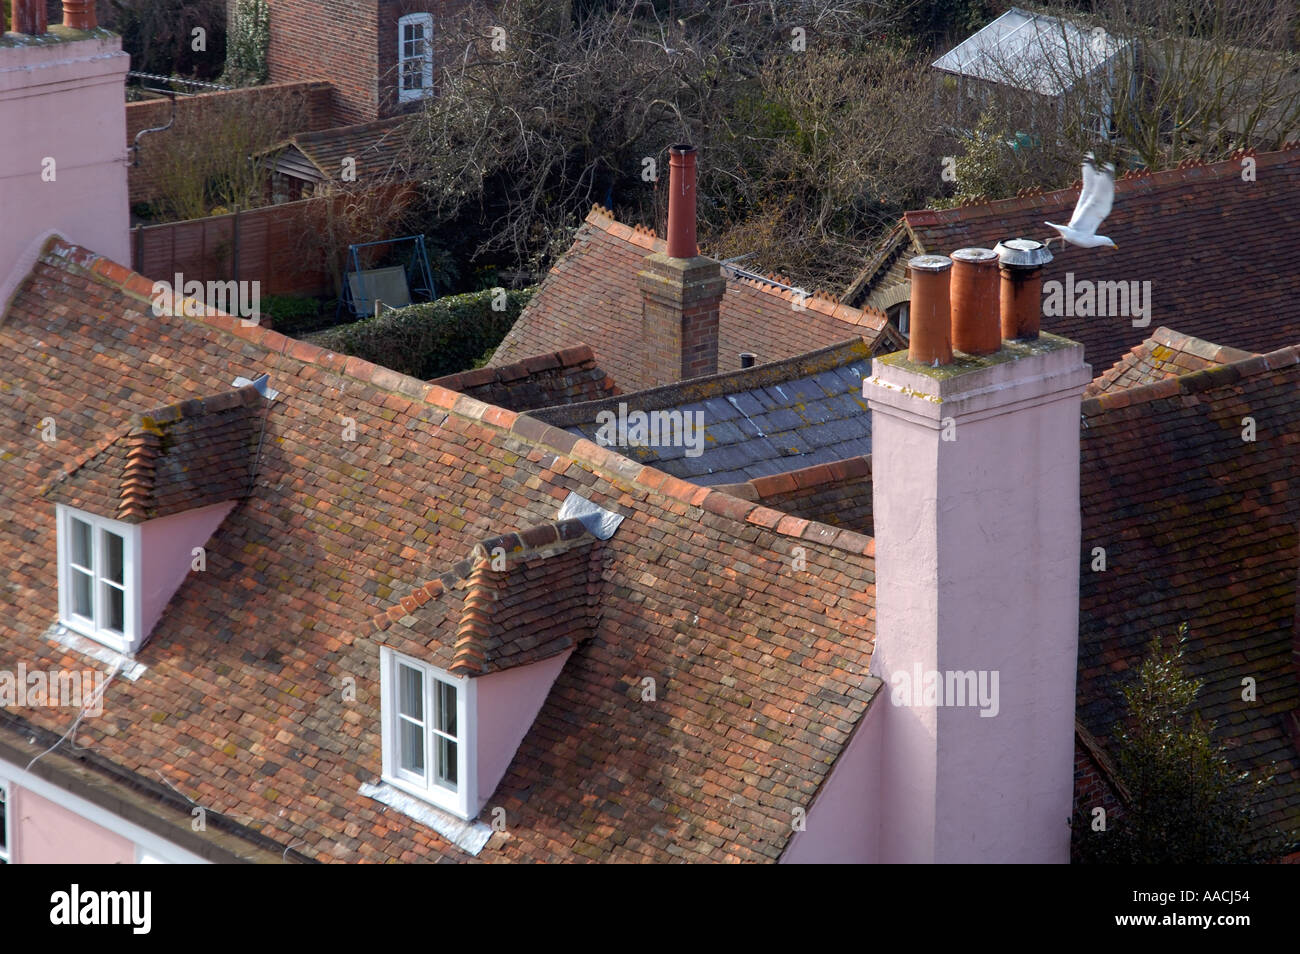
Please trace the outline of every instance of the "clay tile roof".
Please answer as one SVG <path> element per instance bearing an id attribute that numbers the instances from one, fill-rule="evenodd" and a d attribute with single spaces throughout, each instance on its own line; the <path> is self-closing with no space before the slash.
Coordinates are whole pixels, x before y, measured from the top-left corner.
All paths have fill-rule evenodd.
<path id="1" fill-rule="evenodd" d="M 1253 356 L 1247 352 L 1214 344 L 1162 327 L 1157 329 L 1143 342 L 1136 346 L 1110 369 L 1093 380 L 1085 390 L 1085 398 L 1111 391 L 1129 388 L 1244 359 Z"/>
<path id="2" fill-rule="evenodd" d="M 103 447 L 77 463 L 71 471 L 57 476 L 44 494 L 49 500 L 124 521 L 138 522 L 244 497 L 250 490 L 265 401 L 252 385 L 201 399 L 176 403 L 135 415 L 127 428 Z"/>
<path id="3" fill-rule="evenodd" d="M 572 519 L 480 541 L 469 557 L 440 576 L 435 587 L 423 584 L 400 602 L 408 611 L 393 623 L 386 612 L 375 616 L 375 628 L 386 631 L 388 645 L 459 675 L 479 676 L 546 659 L 577 645 L 594 634 L 604 548 L 577 519 Z"/>
<path id="4" fill-rule="evenodd" d="M 430 383 L 469 395 L 490 404 L 516 411 L 596 400 L 619 393 L 614 380 L 597 366 L 594 354 L 588 345 L 579 345 L 554 353 L 531 356 L 513 364 L 475 369 L 434 379 Z"/>
<path id="5" fill-rule="evenodd" d="M 600 365 L 624 391 L 640 390 L 650 384 L 642 353 L 642 299 L 636 280 L 648 253 L 665 251 L 666 243 L 645 229 L 633 229 L 618 223 L 608 211 L 597 207 L 587 216 L 570 249 L 553 268 L 489 363 L 503 365 L 581 343 L 590 345 Z M 847 307 L 824 295 L 811 295 L 796 309 L 792 292 L 775 283 L 727 271 L 727 286 L 719 316 L 719 369 L 738 370 L 740 352 L 753 352 L 764 362 L 790 357 L 835 344 L 855 334 L 891 352 L 902 344 L 882 312 Z"/>
<path id="6" fill-rule="evenodd" d="M 868 674 L 874 638 L 874 540 L 675 478 L 530 417 L 219 314 L 153 317 L 150 281 L 82 249 L 56 241 L 47 246 L 0 321 L 0 436 L 0 483 L 0 551 L 16 555 L 1 571 L 0 669 L 86 666 L 87 658 L 49 638 L 58 613 L 55 512 L 40 490 L 124 437 L 131 412 L 225 392 L 234 377 L 267 373 L 279 395 L 267 408 L 256 482 L 206 544 L 206 571 L 188 573 L 136 658 L 145 671 L 107 686 L 104 719 L 84 719 L 75 740 L 87 772 L 106 767 L 189 813 L 191 799 L 230 826 L 316 861 L 779 860 L 791 838 L 793 812 L 811 805 L 878 688 Z M 359 792 L 381 776 L 379 648 L 403 638 L 428 659 L 451 658 L 464 634 L 463 665 L 510 666 L 571 639 L 576 644 L 488 804 L 505 808 L 511 823 L 474 858 L 419 821 Z M 66 710 L 44 707 L 0 709 L 0 732 L 15 745 L 53 745 L 69 726 Z M 575 544 L 556 515 L 571 492 L 625 517 L 614 536 L 600 544 Z M 496 536 L 504 550 L 539 553 L 477 583 L 483 619 L 461 632 L 475 548 Z M 555 587 L 582 590 L 582 614 L 563 628 L 551 622 Z M 401 621 L 450 609 L 421 630 Z M 46 417 L 57 421 L 57 440 L 40 439 Z M 789 572 L 795 546 L 802 547 L 806 570 Z M 655 680 L 656 701 L 642 702 L 644 679 Z"/>
<path id="7" fill-rule="evenodd" d="M 1300 758 L 1286 725 L 1287 714 L 1300 706 L 1300 687 L 1292 657 L 1296 636 L 1296 570 L 1300 501 L 1295 484 L 1297 446 L 1300 441 L 1300 348 L 1291 348 L 1102 395 L 1083 402 L 1081 497 L 1083 521 L 1078 716 L 1106 744 L 1122 708 L 1120 692 L 1154 636 L 1171 639 L 1185 620 L 1191 629 L 1186 654 L 1194 674 L 1206 681 L 1199 700 L 1202 715 L 1219 721 L 1218 735 L 1241 768 L 1263 769 L 1274 761 L 1279 774 L 1267 790 L 1264 822 L 1300 824 Z M 1259 702 L 1242 701 L 1242 679 L 1256 680 Z M 1105 549 L 1106 570 L 1092 571 L 1095 546 Z M 1255 441 L 1243 440 L 1243 418 L 1255 420 Z"/>
<path id="8" fill-rule="evenodd" d="M 1300 341 L 1300 148 L 1291 145 L 1280 151 L 1254 155 L 1254 170 L 1248 170 L 1243 155 L 1221 162 L 1122 177 L 1116 183 L 1114 208 L 1101 230 L 1120 245 L 1116 252 L 1052 246 L 1054 260 L 1044 268 L 1043 281 L 1101 281 L 1150 282 L 1150 320 L 1199 338 L 1253 353 L 1267 352 Z M 1050 233 L 1044 221 L 1067 221 L 1078 195 L 1078 183 L 1073 188 L 952 209 L 907 212 L 901 225 L 910 242 L 909 253 L 947 254 L 961 247 L 990 247 L 1003 238 L 1021 236 L 1042 239 Z M 1062 314 L 1043 317 L 1043 329 L 1085 344 L 1085 357 L 1097 372 L 1112 366 L 1149 334 L 1149 327 L 1135 326 L 1129 318 Z M 897 258 L 897 243 L 888 243 L 854 284 L 850 301 L 865 301 L 874 283 L 901 281 L 897 266 L 884 275 L 884 264 Z"/>
<path id="9" fill-rule="evenodd" d="M 615 446 L 620 452 L 683 479 L 706 485 L 733 483 L 869 454 L 871 416 L 862 393 L 862 379 L 870 373 L 872 348 L 859 338 L 793 358 L 603 400 L 535 411 L 531 416 L 596 442 L 624 438 L 606 424 L 612 419 L 633 420 L 633 412 L 668 412 L 647 446 Z M 684 432 L 686 422 L 702 424 L 699 431 Z"/>

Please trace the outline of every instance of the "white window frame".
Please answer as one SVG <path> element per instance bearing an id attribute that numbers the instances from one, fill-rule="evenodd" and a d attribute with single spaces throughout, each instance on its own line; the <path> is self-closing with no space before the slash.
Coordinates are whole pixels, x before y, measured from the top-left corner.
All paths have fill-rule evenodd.
<path id="1" fill-rule="evenodd" d="M 0 778 L 0 864 L 12 864 L 13 845 L 12 834 L 14 827 L 10 822 L 12 815 L 12 792 L 5 778 Z"/>
<path id="2" fill-rule="evenodd" d="M 431 13 L 413 13 L 402 16 L 398 22 L 397 53 L 397 85 L 399 102 L 410 102 L 427 96 L 431 91 L 433 83 L 433 53 L 432 48 L 433 26 L 433 17 Z M 405 38 L 406 28 L 417 24 L 423 27 L 425 48 L 422 53 L 408 56 L 405 49 Z M 423 62 L 420 72 L 422 85 L 417 89 L 407 89 L 405 85 L 407 62 L 421 58 Z"/>
<path id="3" fill-rule="evenodd" d="M 140 576 L 141 526 L 102 517 L 62 505 L 57 505 L 57 542 L 59 617 L 63 625 L 118 652 L 127 653 L 137 646 L 142 612 Z M 74 519 L 87 523 L 92 527 L 92 567 L 94 582 L 92 598 L 96 619 L 85 617 L 74 612 L 72 599 L 71 528 Z M 99 575 L 103 565 L 102 544 L 104 532 L 112 532 L 123 539 L 123 559 L 124 625 L 121 633 L 105 628 L 101 607 L 103 586 L 119 587 Z"/>
<path id="4" fill-rule="evenodd" d="M 474 719 L 475 683 L 471 678 L 453 676 L 438 668 L 385 647 L 380 648 L 383 779 L 391 785 L 464 819 L 469 819 L 477 813 L 476 738 Z M 425 774 L 423 779 L 400 767 L 398 725 L 408 717 L 399 714 L 398 665 L 413 668 L 422 674 L 424 760 Z M 452 685 L 457 690 L 457 790 L 452 791 L 433 781 L 435 763 L 433 738 L 442 734 L 432 724 L 436 682 Z"/>

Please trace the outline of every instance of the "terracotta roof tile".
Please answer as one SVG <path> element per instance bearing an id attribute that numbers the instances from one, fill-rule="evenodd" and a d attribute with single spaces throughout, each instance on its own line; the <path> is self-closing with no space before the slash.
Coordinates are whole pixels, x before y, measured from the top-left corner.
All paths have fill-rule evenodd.
<path id="1" fill-rule="evenodd" d="M 641 353 L 642 298 L 636 282 L 648 251 L 664 252 L 666 243 L 618 223 L 607 210 L 595 208 L 578 231 L 573 246 L 554 267 L 494 355 L 491 365 L 505 365 L 582 343 L 590 345 L 599 364 L 624 391 L 640 390 L 650 384 Z M 840 342 L 855 334 L 866 338 L 874 347 L 883 336 L 885 350 L 896 350 L 901 341 L 881 312 L 848 308 L 821 296 L 809 296 L 800 310 L 793 307 L 790 294 L 772 282 L 729 274 L 719 321 L 719 369 L 738 370 L 740 352 L 755 352 L 763 362 L 787 358 Z"/>
<path id="2" fill-rule="evenodd" d="M 125 431 L 88 459 L 78 460 L 70 471 L 56 476 L 44 494 L 49 500 L 127 522 L 138 522 L 241 498 L 249 492 L 266 403 L 252 385 L 199 400 L 188 400 L 136 415 Z"/>
<path id="3" fill-rule="evenodd" d="M 1251 357 L 1249 353 L 1208 342 L 1162 327 L 1157 329 L 1143 342 L 1136 346 L 1110 369 L 1096 378 L 1085 390 L 1085 396 L 1090 397 L 1109 392 L 1147 384 Z"/>
<path id="4" fill-rule="evenodd" d="M 265 439 L 252 490 L 208 542 L 206 570 L 188 574 L 138 657 L 148 668 L 137 681 L 115 680 L 106 691 L 105 718 L 84 720 L 76 739 L 85 754 L 157 784 L 159 774 L 197 804 L 319 861 L 471 860 L 437 834 L 357 792 L 380 775 L 378 649 L 412 633 L 412 622 L 460 605 L 443 574 L 470 575 L 477 543 L 555 521 L 561 501 L 574 492 L 626 518 L 612 539 L 521 562 L 500 579 L 485 642 L 466 649 L 466 657 L 545 652 L 545 643 L 525 644 L 525 633 L 578 642 L 490 801 L 510 818 L 509 837 L 494 838 L 479 861 L 778 859 L 790 837 L 792 810 L 808 805 L 870 699 L 874 563 L 864 548 L 814 540 L 810 523 L 798 538 L 704 509 L 720 492 L 657 474 L 553 427 L 531 432 L 524 419 L 438 387 L 314 348 L 294 350 L 283 335 L 220 318 L 148 316 L 148 285 L 138 294 L 88 271 L 98 259 L 83 250 L 56 242 L 42 256 L 0 325 L 0 431 L 15 437 L 0 444 L 0 539 L 7 554 L 0 668 L 84 663 L 45 636 L 57 613 L 54 505 L 37 495 L 55 477 L 119 444 L 132 409 L 176 404 L 225 391 L 234 377 L 267 373 L 280 396 L 265 410 Z M 44 708 L 5 710 L 0 719 L 7 732 L 67 731 L 65 712 Z M 548 622 L 555 587 L 571 587 L 587 614 L 564 633 Z M 457 629 L 449 616 L 428 632 L 420 651 L 436 659 Z M 791 575 L 788 549 L 796 541 L 806 549 L 807 570 Z M 40 421 L 57 421 L 57 441 L 40 440 Z M 640 701 L 645 678 L 656 680 L 656 702 Z M 814 596 L 829 590 L 839 597 L 829 606 Z M 354 699 L 340 690 L 355 679 Z"/>

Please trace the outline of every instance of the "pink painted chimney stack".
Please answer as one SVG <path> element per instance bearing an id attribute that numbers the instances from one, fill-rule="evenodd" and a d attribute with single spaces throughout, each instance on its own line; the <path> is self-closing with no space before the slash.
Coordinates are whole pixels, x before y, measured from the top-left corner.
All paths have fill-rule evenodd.
<path id="1" fill-rule="evenodd" d="M 130 264 L 125 111 L 123 107 L 123 85 L 130 60 L 116 36 L 97 27 L 93 1 L 64 3 L 64 25 L 90 33 L 62 33 L 59 42 L 0 44 L 0 214 L 0 316 L 49 239 L 55 235 L 123 264 Z M 44 0 L 17 0 L 12 4 L 14 29 L 34 36 L 47 31 Z"/>
<path id="2" fill-rule="evenodd" d="M 1079 419 L 1082 389 L 1092 377 L 1080 344 L 1047 333 L 1030 340 L 997 340 L 999 308 L 991 289 L 1008 287 L 994 266 L 1018 268 L 1013 327 L 1021 338 L 1032 328 L 1023 284 L 1042 264 L 1043 249 L 1014 239 L 996 250 L 962 250 L 954 254 L 947 309 L 962 360 L 938 367 L 899 354 L 876 358 L 862 389 L 872 412 L 877 621 L 872 673 L 886 682 L 882 688 L 879 858 L 883 862 L 1068 862 L 1073 785 L 1075 690 L 1081 533 L 1079 498 Z M 941 302 L 927 306 L 933 316 L 945 311 Z"/>

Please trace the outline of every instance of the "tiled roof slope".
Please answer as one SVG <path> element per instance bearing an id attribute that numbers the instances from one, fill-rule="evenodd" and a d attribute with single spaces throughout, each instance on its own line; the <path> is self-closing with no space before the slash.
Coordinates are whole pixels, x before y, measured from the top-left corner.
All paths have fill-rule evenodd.
<path id="1" fill-rule="evenodd" d="M 394 629 L 378 630 L 373 619 L 462 558 L 484 537 L 555 521 L 561 502 L 574 492 L 626 517 L 604 549 L 594 631 L 570 656 L 489 805 L 507 808 L 508 831 L 495 833 L 477 860 L 774 860 L 790 840 L 792 811 L 812 801 L 875 691 L 867 676 L 874 631 L 874 540 L 677 480 L 522 415 L 226 317 L 152 317 L 149 280 L 79 249 L 56 243 L 42 256 L 0 323 L 0 510 L 5 572 L 0 591 L 0 667 L 83 667 L 87 660 L 46 635 L 57 614 L 54 507 L 37 499 L 38 488 L 123 429 L 127 408 L 181 401 L 226 389 L 233 376 L 266 373 L 280 396 L 270 405 L 256 483 L 207 544 L 207 570 L 189 574 L 137 658 L 147 669 L 135 682 L 120 677 L 107 686 L 103 718 L 86 718 L 77 730 L 77 752 L 110 761 L 159 788 L 162 780 L 207 809 L 316 861 L 471 860 L 432 829 L 357 792 L 380 775 L 379 645 Z M 10 709 L 23 722 L 7 735 L 36 755 L 28 726 L 62 736 L 71 720 L 64 709 Z M 58 420 L 58 441 L 41 441 L 41 420 Z M 656 681 L 656 701 L 641 701 L 647 677 Z M 802 547 L 806 568 L 794 572 L 793 547 Z"/>
<path id="2" fill-rule="evenodd" d="M 598 443 L 611 436 L 600 415 L 629 415 L 634 412 L 670 411 L 684 422 L 703 422 L 703 440 L 698 447 L 661 440 L 653 446 L 618 446 L 620 452 L 686 480 L 705 485 L 732 483 L 870 453 L 870 413 L 861 393 L 863 376 L 870 371 L 871 347 L 860 338 L 782 361 L 598 401 L 535 411 L 532 416 Z"/>
<path id="3" fill-rule="evenodd" d="M 1084 393 L 1088 397 L 1115 390 L 1128 388 L 1218 366 L 1251 357 L 1250 353 L 1209 342 L 1162 327 L 1157 329 L 1144 341 L 1136 346 L 1113 366 L 1089 384 Z"/>
<path id="4" fill-rule="evenodd" d="M 1204 716 L 1219 721 L 1219 734 L 1242 766 L 1260 767 L 1276 761 L 1279 774 L 1270 789 L 1266 822 L 1300 824 L 1300 759 L 1286 726 L 1286 715 L 1300 705 L 1300 684 L 1292 654 L 1296 647 L 1297 523 L 1300 519 L 1297 449 L 1300 438 L 1300 348 L 1291 348 L 1083 401 L 1081 498 L 1083 525 L 1078 715 L 1086 727 L 1105 742 L 1123 707 L 1121 689 L 1155 637 L 1172 638 L 1185 620 L 1191 629 L 1186 654 L 1193 672 L 1206 682 L 1198 703 Z M 1256 679 L 1258 702 L 1242 701 L 1243 678 Z M 1105 572 L 1091 570 L 1097 546 L 1105 550 Z M 1243 418 L 1255 420 L 1255 441 L 1243 440 Z"/>
<path id="5" fill-rule="evenodd" d="M 127 431 L 74 467 L 71 473 L 57 475 L 45 495 L 49 500 L 119 520 L 139 522 L 217 503 L 239 499 L 249 492 L 266 402 L 252 385 L 201 399 L 193 399 L 134 416 Z"/>
<path id="6" fill-rule="evenodd" d="M 754 500 L 774 509 L 800 517 L 874 536 L 873 493 L 870 456 L 860 456 L 817 465 L 771 476 L 752 479 L 739 484 L 720 485 L 716 488 L 748 500 Z"/>
<path id="7" fill-rule="evenodd" d="M 666 251 L 666 243 L 647 229 L 626 227 L 598 206 L 587 216 L 570 249 L 554 267 L 494 355 L 491 365 L 509 364 L 531 356 L 585 343 L 593 348 L 598 361 L 624 391 L 640 390 L 650 385 L 641 350 L 642 297 L 636 281 L 647 254 Z M 857 310 L 819 296 L 806 298 L 803 310 L 795 309 L 792 293 L 771 284 L 729 274 L 719 320 L 719 371 L 737 370 L 740 352 L 756 353 L 762 363 L 794 356 L 860 335 L 874 346 L 882 337 L 887 350 L 895 350 L 902 342 L 881 312 Z"/>
<path id="8" fill-rule="evenodd" d="M 1091 250 L 1053 244 L 1054 261 L 1044 268 L 1043 281 L 1063 281 L 1070 272 L 1076 281 L 1151 281 L 1151 320 L 1188 334 L 1254 353 L 1270 351 L 1300 341 L 1300 148 L 1290 145 L 1281 151 L 1255 155 L 1254 181 L 1243 181 L 1245 156 L 1210 165 L 1192 165 L 1150 174 L 1129 174 L 1117 181 L 1114 208 L 1100 230 L 1118 242 L 1119 250 Z M 1051 231 L 1042 223 L 1068 221 L 1079 192 L 1076 188 L 952 209 L 907 212 L 903 224 L 911 238 L 911 253 L 947 254 L 968 246 L 990 247 L 1011 235 L 1044 239 Z M 1085 358 L 1096 368 L 1110 367 L 1149 333 L 1126 318 L 1067 316 L 1043 317 L 1044 329 L 1085 344 Z M 852 302 L 864 300 L 870 289 L 862 285 Z M 871 267 L 879 270 L 893 253 L 885 246 L 886 258 Z"/>
<path id="9" fill-rule="evenodd" d="M 538 408 L 597 400 L 619 393 L 615 381 L 597 366 L 594 354 L 589 346 L 581 345 L 554 353 L 535 355 L 509 365 L 479 368 L 434 379 L 429 382 L 497 406 L 520 412 Z"/>
<path id="10" fill-rule="evenodd" d="M 470 556 L 439 577 L 415 588 L 410 594 L 375 618 L 376 629 L 389 631 L 387 639 L 391 647 L 459 675 L 483 675 L 543 660 L 573 647 L 594 634 L 604 552 L 602 544 L 575 518 L 481 540 Z"/>

